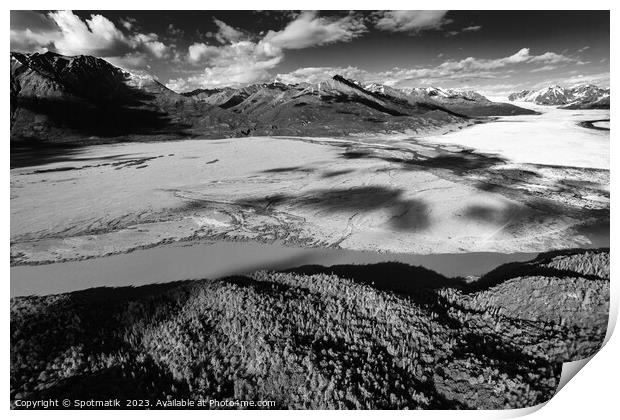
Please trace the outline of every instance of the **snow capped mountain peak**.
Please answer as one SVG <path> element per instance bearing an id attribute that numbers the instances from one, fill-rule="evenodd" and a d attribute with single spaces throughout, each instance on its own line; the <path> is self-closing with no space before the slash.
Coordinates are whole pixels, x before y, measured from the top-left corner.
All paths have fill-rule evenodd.
<path id="1" fill-rule="evenodd" d="M 371 92 L 377 93 L 386 94 L 386 88 L 388 87 L 382 84 L 375 83 L 371 83 L 364 86 L 365 89 Z"/>
<path id="2" fill-rule="evenodd" d="M 604 90 L 606 89 L 600 87 L 593 84 L 589 84 L 579 83 L 581 84 L 576 84 L 568 88 L 576 92 L 581 92 L 595 90 Z"/>
<path id="3" fill-rule="evenodd" d="M 472 90 L 450 89 L 435 86 L 423 87 L 396 88 L 389 86 L 376 83 L 369 83 L 363 87 L 368 91 L 401 98 L 408 96 L 418 97 L 422 99 L 434 99 L 439 101 L 452 100 L 478 101 L 487 102 L 489 99 L 477 92 Z"/>
<path id="4" fill-rule="evenodd" d="M 533 91 L 525 90 L 509 95 L 509 101 L 521 100 L 529 102 L 533 102 L 540 105 L 573 105 L 577 106 L 594 103 L 609 97 L 609 89 L 604 89 L 592 84 L 579 84 L 569 87 L 563 87 L 559 85 L 554 85 L 546 87 Z"/>
<path id="5" fill-rule="evenodd" d="M 144 72 L 145 73 L 130 72 L 124 69 L 127 75 L 126 83 L 130 86 L 141 88 L 148 85 L 155 83 L 159 83 L 155 77 L 149 74 Z"/>
<path id="6" fill-rule="evenodd" d="M 432 86 L 425 89 L 427 93 L 431 96 L 440 96 L 446 98 L 452 96 L 450 91 L 439 87 Z"/>

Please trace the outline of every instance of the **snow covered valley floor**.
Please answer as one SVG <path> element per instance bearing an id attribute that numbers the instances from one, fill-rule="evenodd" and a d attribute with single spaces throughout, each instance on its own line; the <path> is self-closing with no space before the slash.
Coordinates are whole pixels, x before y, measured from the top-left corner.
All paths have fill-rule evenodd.
<path id="1" fill-rule="evenodd" d="M 389 254 L 532 253 L 565 248 L 607 246 L 609 215 L 609 132 L 581 127 L 577 122 L 604 118 L 605 111 L 572 111 L 548 109 L 538 116 L 507 117 L 441 136 L 414 138 L 403 136 L 379 136 L 342 139 L 318 138 L 251 138 L 101 145 L 66 151 L 34 166 L 21 166 L 11 170 L 11 260 L 12 266 L 55 263 L 118 254 L 179 241 L 208 240 L 274 242 L 288 246 L 342 249 L 383 253 L 388 261 Z"/>

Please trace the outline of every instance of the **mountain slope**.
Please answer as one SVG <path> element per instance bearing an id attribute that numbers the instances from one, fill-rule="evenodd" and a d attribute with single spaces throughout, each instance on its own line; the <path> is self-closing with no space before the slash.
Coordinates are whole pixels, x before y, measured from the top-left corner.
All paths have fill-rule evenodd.
<path id="1" fill-rule="evenodd" d="M 227 115 L 221 108 L 188 100 L 167 88 L 151 77 L 134 75 L 110 64 L 104 60 L 88 56 L 69 57 L 48 52 L 44 54 L 31 54 L 11 53 L 11 138 L 59 141 L 89 138 L 105 138 L 123 136 L 150 136 L 179 137 L 190 135 L 193 129 L 198 128 L 207 133 L 213 128 L 225 123 L 226 131 L 233 132 L 236 126 L 243 123 L 240 118 Z"/>
<path id="2" fill-rule="evenodd" d="M 380 97 L 356 84 L 338 76 L 320 85 L 285 85 L 277 83 L 250 86 L 238 89 L 201 90 L 182 95 L 170 90 L 151 77 L 135 75 L 98 58 L 86 56 L 68 57 L 49 52 L 44 54 L 11 53 L 11 139 L 59 142 L 76 141 L 93 141 L 199 137 L 214 138 L 256 135 L 347 135 L 353 133 L 418 132 L 466 122 L 467 118 L 436 104 L 414 104 L 393 98 Z"/>
<path id="3" fill-rule="evenodd" d="M 565 109 L 609 109 L 610 88 L 605 89 L 591 84 L 584 84 L 571 87 L 564 87 L 557 85 L 544 88 L 535 91 L 525 90 L 508 95 L 509 101 L 521 101 L 532 102 L 541 105 L 547 105 L 560 106 Z"/>
<path id="4" fill-rule="evenodd" d="M 244 116 L 255 123 L 251 134 L 308 135 L 344 135 L 349 133 L 362 132 L 366 133 L 387 132 L 420 131 L 440 127 L 447 124 L 463 124 L 468 118 L 438 104 L 412 103 L 394 97 L 380 95 L 367 90 L 355 82 L 337 75 L 332 78 L 316 84 L 304 83 L 289 85 L 277 82 L 265 84 L 259 84 L 237 89 L 197 90 L 183 95 L 197 101 L 217 105 L 236 114 Z"/>
<path id="5" fill-rule="evenodd" d="M 611 96 L 607 95 L 591 101 L 587 101 L 583 102 L 581 101 L 577 101 L 567 105 L 561 107 L 559 108 L 566 109 L 610 109 L 610 97 Z"/>
<path id="6" fill-rule="evenodd" d="M 266 105 L 270 109 L 278 108 L 278 114 L 286 105 L 296 107 L 296 112 L 302 111 L 298 108 L 320 104 L 333 107 L 335 112 L 366 117 L 369 122 L 383 120 L 381 115 L 363 115 L 348 108 L 347 104 L 364 105 L 377 111 L 397 117 L 418 115 L 437 110 L 458 116 L 467 117 L 536 114 L 536 112 L 513 105 L 493 102 L 476 92 L 468 91 L 445 90 L 437 88 L 398 89 L 375 83 L 364 85 L 337 75 L 332 78 L 316 83 L 302 83 L 294 85 L 287 85 L 277 82 L 269 84 L 255 85 L 239 89 L 230 88 L 192 91 L 183 95 L 224 108 L 231 108 L 237 112 L 266 116 L 258 110 Z M 306 123 L 313 118 L 308 115 L 301 116 L 302 123 Z"/>
<path id="7" fill-rule="evenodd" d="M 474 92 L 461 92 L 432 89 L 423 92 L 392 89 L 385 86 L 365 86 L 337 75 L 323 82 L 288 85 L 280 83 L 258 84 L 241 88 L 205 89 L 179 94 L 169 89 L 150 76 L 132 74 L 101 59 L 88 56 L 70 57 L 48 52 L 44 54 L 11 53 L 11 140 L 29 140 L 37 144 L 44 142 L 97 142 L 187 138 L 192 137 L 214 138 L 262 135 L 339 136 L 360 133 L 368 134 L 402 132 L 420 133 L 466 125 L 470 117 L 489 115 L 508 115 L 533 112 L 511 105 L 494 103 Z"/>
<path id="8" fill-rule="evenodd" d="M 452 89 L 446 89 L 432 87 L 428 88 L 415 88 L 404 91 L 415 100 L 422 100 L 435 102 L 453 111 L 467 115 L 471 117 L 488 116 L 531 115 L 538 113 L 532 110 L 505 103 L 493 102 L 484 96 L 474 91 L 463 91 Z"/>

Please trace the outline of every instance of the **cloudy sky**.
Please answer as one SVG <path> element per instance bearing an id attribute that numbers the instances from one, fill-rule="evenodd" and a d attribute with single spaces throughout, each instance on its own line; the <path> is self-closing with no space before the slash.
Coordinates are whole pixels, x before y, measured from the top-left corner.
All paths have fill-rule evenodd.
<path id="1" fill-rule="evenodd" d="M 556 83 L 569 85 L 586 82 L 609 86 L 609 11 L 385 11 L 376 12 L 204 11 L 11 11 L 11 47 L 12 51 L 35 52 L 53 51 L 66 55 L 86 54 L 101 57 L 130 71 L 149 73 L 172 89 L 180 92 L 201 88 L 244 85 L 277 79 L 284 82 L 315 81 L 339 74 L 364 82 L 378 82 L 396 87 L 435 86 L 476 89 L 489 95 L 503 95 L 509 92 Z"/>

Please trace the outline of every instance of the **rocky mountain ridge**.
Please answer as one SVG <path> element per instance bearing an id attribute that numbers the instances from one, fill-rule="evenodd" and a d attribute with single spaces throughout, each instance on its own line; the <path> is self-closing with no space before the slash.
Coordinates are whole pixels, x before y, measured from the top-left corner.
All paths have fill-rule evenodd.
<path id="1" fill-rule="evenodd" d="M 509 95 L 508 99 L 511 101 L 519 101 L 532 102 L 541 105 L 545 105 L 560 106 L 567 109 L 609 109 L 610 103 L 610 89 L 601 87 L 591 84 L 582 84 L 569 87 L 564 87 L 557 85 L 547 87 L 537 90 L 523 90 Z"/>
<path id="2" fill-rule="evenodd" d="M 257 84 L 240 88 L 206 89 L 182 94 L 172 91 L 151 76 L 137 75 L 117 67 L 102 59 L 90 56 L 65 56 L 48 52 L 43 54 L 11 53 L 11 140 L 42 142 L 96 142 L 196 138 L 218 138 L 263 135 L 338 136 L 362 133 L 367 134 L 404 132 L 419 133 L 467 125 L 470 118 L 488 115 L 509 115 L 534 112 L 508 104 L 496 104 L 479 95 L 465 94 L 435 89 L 423 92 L 398 91 L 394 89 L 366 86 L 338 75 L 319 83 L 303 83 L 291 85 L 280 83 Z"/>
<path id="3" fill-rule="evenodd" d="M 199 89 L 189 92 L 183 93 L 184 96 L 228 109 L 239 105 L 251 96 L 262 90 L 269 89 L 278 89 L 283 92 L 290 91 L 291 100 L 306 95 L 317 95 L 321 97 L 331 97 L 335 94 L 359 95 L 365 99 L 383 104 L 387 102 L 397 104 L 395 108 L 416 106 L 437 109 L 441 109 L 468 117 L 496 116 L 528 114 L 534 114 L 536 112 L 509 104 L 493 102 L 479 93 L 471 90 L 444 89 L 435 87 L 421 88 L 396 88 L 386 85 L 375 83 L 363 84 L 356 81 L 347 79 L 338 74 L 329 79 L 314 83 L 301 83 L 288 85 L 277 81 L 270 83 L 252 85 L 240 88 Z"/>

